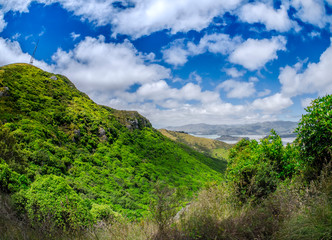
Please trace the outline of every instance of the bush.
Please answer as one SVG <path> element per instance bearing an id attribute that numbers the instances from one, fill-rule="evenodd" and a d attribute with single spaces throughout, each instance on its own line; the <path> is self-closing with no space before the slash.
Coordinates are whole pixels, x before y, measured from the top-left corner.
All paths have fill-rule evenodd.
<path id="1" fill-rule="evenodd" d="M 118 213 L 114 212 L 110 206 L 111 205 L 103 204 L 92 204 L 92 208 L 91 208 L 90 212 L 93 218 L 93 219 L 106 221 L 107 222 L 112 222 L 121 216 Z"/>
<path id="2" fill-rule="evenodd" d="M 273 130 L 272 133 L 269 137 L 260 141 L 260 144 L 255 140 L 241 140 L 231 151 L 229 157 L 230 159 L 228 168 L 226 174 L 229 181 L 234 184 L 237 191 L 237 195 L 242 203 L 251 199 L 254 201 L 260 200 L 276 190 L 275 189 L 280 181 L 292 176 L 295 172 L 297 164 L 297 149 L 294 147 L 289 145 L 285 148 L 282 144 L 281 138 Z"/>
<path id="3" fill-rule="evenodd" d="M 23 175 L 21 175 L 14 171 L 5 163 L 0 159 L 0 191 L 4 192 L 5 193 L 13 193 L 18 191 L 22 188 L 26 188 L 28 186 L 29 182 L 27 178 Z"/>
<path id="4" fill-rule="evenodd" d="M 75 230 L 81 227 L 87 227 L 92 224 L 92 217 L 89 211 L 87 204 L 68 184 L 64 178 L 53 175 L 39 176 L 31 185 L 31 186 L 27 191 L 21 192 L 21 203 L 16 203 L 24 205 L 30 219 L 38 224 L 40 224 L 52 231 L 56 228 L 60 228 L 65 231 L 70 230 Z"/>
<path id="5" fill-rule="evenodd" d="M 305 176 L 310 180 L 318 176 L 320 173 L 324 165 L 331 161 L 332 157 L 332 95 L 327 95 L 327 96 L 313 100 L 310 106 L 306 108 L 307 114 L 302 116 L 302 118 L 296 131 L 298 134 L 296 141 L 300 148 L 301 158 L 305 167 Z"/>
<path id="6" fill-rule="evenodd" d="M 15 137 L 11 134 L 10 135 L 10 131 L 6 128 L 1 127 L 0 130 L 0 159 L 3 159 L 9 166 L 11 168 L 16 171 L 20 173 L 24 172 L 27 165 L 26 160 L 20 150 L 16 142 L 16 141 Z"/>

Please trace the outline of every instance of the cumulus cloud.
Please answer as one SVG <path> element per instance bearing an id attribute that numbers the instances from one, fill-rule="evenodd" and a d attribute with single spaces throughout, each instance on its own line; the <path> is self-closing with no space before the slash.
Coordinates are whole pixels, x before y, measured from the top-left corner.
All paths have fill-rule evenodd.
<path id="1" fill-rule="evenodd" d="M 152 33 L 153 32 L 165 29 L 170 29 L 172 33 L 181 32 L 186 32 L 192 30 L 200 31 L 201 30 L 209 25 L 214 17 L 222 15 L 226 11 L 233 10 L 242 0 L 219 0 L 221 1 L 209 0 L 202 1 L 200 0 L 184 0 L 180 1 L 176 0 L 133 0 L 135 7 L 126 9 L 117 13 L 112 23 L 114 27 L 113 30 L 117 33 L 130 35 L 135 38 Z"/>
<path id="2" fill-rule="evenodd" d="M 257 96 L 259 97 L 263 97 L 268 95 L 272 92 L 271 91 L 270 89 L 264 89 L 264 90 L 258 93 Z"/>
<path id="3" fill-rule="evenodd" d="M 0 34 L 6 26 L 7 24 L 4 19 L 4 15 L 8 12 L 11 11 L 18 12 L 23 13 L 21 12 L 26 12 L 28 11 L 28 7 L 30 4 L 32 0 L 0 0 Z"/>
<path id="4" fill-rule="evenodd" d="M 196 100 L 203 103 L 216 102 L 220 101 L 219 94 L 211 91 L 202 91 L 201 87 L 193 83 L 189 83 L 185 85 L 179 89 L 170 87 L 165 81 L 161 80 L 157 82 L 149 83 L 145 84 L 138 89 L 136 93 L 135 93 L 137 97 L 134 101 L 144 101 L 148 99 L 153 100 L 160 105 L 167 108 L 167 99 L 172 101 L 176 100 L 180 101 L 184 103 L 191 100 Z M 166 104 L 163 103 L 166 101 Z"/>
<path id="5" fill-rule="evenodd" d="M 4 19 L 4 13 L 0 11 L 0 32 L 2 32 L 4 28 L 5 28 L 7 24 Z"/>
<path id="6" fill-rule="evenodd" d="M 236 48 L 234 52 L 233 51 L 229 57 L 230 62 L 238 64 L 252 71 L 263 67 L 266 63 L 270 61 L 278 58 L 277 51 L 286 50 L 285 45 L 286 47 L 286 39 L 281 36 L 277 36 L 279 37 L 274 37 L 270 39 L 264 39 L 260 40 L 254 39 L 249 39 Z"/>
<path id="7" fill-rule="evenodd" d="M 196 44 L 190 41 L 184 44 L 184 39 L 177 40 L 171 43 L 169 48 L 167 48 L 162 51 L 163 55 L 163 59 L 168 63 L 177 66 L 183 65 L 188 61 L 188 57 L 203 54 L 206 52 L 210 52 L 216 54 L 228 54 L 231 52 L 241 43 L 242 39 L 238 37 L 231 38 L 229 35 L 220 33 L 220 34 L 215 33 L 213 34 L 207 34 L 203 36 L 200 40 L 198 44 Z"/>
<path id="8" fill-rule="evenodd" d="M 111 24 L 114 34 L 127 34 L 134 38 L 138 38 L 142 36 L 151 34 L 153 32 L 168 29 L 173 33 L 182 32 L 187 32 L 191 30 L 195 30 L 200 31 L 209 25 L 214 17 L 223 15 L 226 11 L 230 11 L 238 6 L 241 0 L 219 0 L 221 1 L 207 0 L 203 1 L 199 0 L 135 0 L 129 1 L 107 0 L 33 0 L 0 0 L 0 29 L 5 26 L 3 15 L 10 10 L 15 11 L 24 12 L 28 11 L 29 4 L 33 1 L 44 4 L 48 4 L 59 3 L 65 9 L 80 17 L 84 20 L 86 19 L 98 25 L 104 25 Z"/>
<path id="9" fill-rule="evenodd" d="M 243 98 L 252 96 L 255 92 L 256 92 L 255 87 L 253 82 L 243 82 L 232 80 L 226 80 L 217 87 L 220 88 L 227 92 L 227 97 L 230 98 Z"/>
<path id="10" fill-rule="evenodd" d="M 237 68 L 233 67 L 231 68 L 224 68 L 223 71 L 225 71 L 227 75 L 232 76 L 230 77 L 237 78 L 243 76 L 245 73 L 245 71 L 239 71 Z"/>
<path id="11" fill-rule="evenodd" d="M 74 32 L 70 32 L 72 33 L 70 35 L 73 40 L 74 41 L 82 35 L 80 34 L 78 34 Z"/>
<path id="12" fill-rule="evenodd" d="M 292 5 L 297 11 L 295 16 L 302 20 L 303 22 L 312 24 L 322 28 L 328 23 L 332 23 L 332 18 L 326 14 L 325 10 L 324 1 L 322 0 L 294 0 L 290 2 Z"/>
<path id="13" fill-rule="evenodd" d="M 171 43 L 170 48 L 162 50 L 163 56 L 164 61 L 170 64 L 177 66 L 181 66 L 185 64 L 188 60 L 189 55 L 193 54 L 187 49 L 187 48 L 184 42 L 184 39 L 178 39 Z"/>
<path id="14" fill-rule="evenodd" d="M 314 99 L 312 98 L 304 98 L 306 99 L 301 99 L 301 106 L 304 108 L 308 107 Z"/>
<path id="15" fill-rule="evenodd" d="M 261 2 L 250 3 L 245 5 L 240 9 L 238 14 L 240 19 L 244 22 L 252 23 L 261 23 L 265 25 L 267 30 L 276 30 L 282 32 L 289 31 L 292 27 L 296 27 L 297 25 L 295 22 L 290 20 L 287 12 L 288 8 L 284 5 L 281 5 L 279 9 L 274 9 L 273 7 Z"/>
<path id="16" fill-rule="evenodd" d="M 282 110 L 287 108 L 293 104 L 292 100 L 288 97 L 280 93 L 279 93 L 274 94 L 274 95 L 259 99 L 254 100 L 254 101 L 252 104 L 252 106 L 256 109 L 258 109 L 268 113 L 270 112 L 274 113 Z"/>
<path id="17" fill-rule="evenodd" d="M 122 109 L 135 109 L 148 118 L 152 122 L 155 127 L 164 127 L 174 125 L 172 126 L 195 123 L 225 124 L 230 122 L 235 123 L 253 122 L 262 121 L 262 116 L 249 110 L 248 106 L 240 105 L 235 105 L 223 102 L 219 100 L 217 101 L 207 103 L 197 102 L 191 102 L 189 101 L 184 103 L 170 99 L 165 101 L 161 108 L 155 103 L 148 102 L 144 103 L 128 103 L 124 101 L 120 97 L 117 99 L 113 99 L 106 104 Z"/>
<path id="18" fill-rule="evenodd" d="M 63 73 L 72 79 L 79 88 L 84 91 L 125 90 L 134 84 L 142 84 L 159 80 L 170 77 L 170 71 L 159 65 L 146 63 L 141 55 L 137 51 L 132 44 L 127 41 L 118 44 L 110 43 L 105 43 L 104 37 L 94 38 L 88 37 L 79 43 L 74 49 L 67 52 L 59 49 L 52 59 L 56 62 L 58 71 Z"/>
<path id="19" fill-rule="evenodd" d="M 28 54 L 23 52 L 21 48 L 19 43 L 16 41 L 12 41 L 8 39 L 4 39 L 0 37 L 0 66 L 9 64 L 14 63 L 28 63 L 30 60 L 31 56 Z M 52 71 L 52 67 L 51 67 L 44 62 L 35 60 L 34 63 L 35 66 L 42 68 L 47 71 Z"/>
<path id="20" fill-rule="evenodd" d="M 325 50 L 325 51 L 320 57 L 319 63 L 309 63 L 306 69 L 303 69 L 303 63 L 298 63 L 292 67 L 288 66 L 282 69 L 279 76 L 279 80 L 282 85 L 282 93 L 286 95 L 291 97 L 299 95 L 305 93 L 318 93 L 319 95 L 330 94 L 332 93 L 332 45 Z"/>

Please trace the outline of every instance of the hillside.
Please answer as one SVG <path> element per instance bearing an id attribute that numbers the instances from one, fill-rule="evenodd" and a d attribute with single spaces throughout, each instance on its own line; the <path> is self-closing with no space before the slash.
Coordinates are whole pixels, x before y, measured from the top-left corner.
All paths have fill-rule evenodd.
<path id="1" fill-rule="evenodd" d="M 75 87 L 65 76 L 49 73 L 28 64 L 12 64 L 0 68 L 0 174 L 1 192 L 14 196 L 15 202 L 21 211 L 27 213 L 30 219 L 40 223 L 51 218 L 58 226 L 73 228 L 84 225 L 110 215 L 137 218 L 148 214 L 148 209 L 156 183 L 164 183 L 170 187 L 181 189 L 185 197 L 189 197 L 206 183 L 222 179 L 221 169 L 217 167 L 220 161 L 202 154 L 170 140 L 153 128 L 148 120 L 135 112 L 120 111 L 94 103 L 87 95 L 79 91 Z"/>
<path id="2" fill-rule="evenodd" d="M 159 129 L 160 132 L 165 136 L 173 140 L 174 141 L 185 144 L 194 149 L 197 151 L 201 152 L 210 156 L 223 160 L 228 158 L 228 154 L 229 150 L 233 145 L 228 144 L 221 141 L 210 139 L 200 137 L 196 137 L 186 133 L 167 130 L 165 129 Z"/>
<path id="3" fill-rule="evenodd" d="M 281 136 L 285 135 L 290 136 L 297 136 L 293 134 L 294 130 L 297 126 L 297 122 L 285 121 L 272 121 L 270 122 L 266 122 L 250 124 L 226 125 L 220 125 L 198 124 L 191 124 L 182 126 L 172 127 L 173 126 L 167 127 L 168 130 L 179 131 L 183 131 L 194 134 L 209 135 L 221 135 L 219 136 L 226 135 L 269 135 L 272 128 Z"/>

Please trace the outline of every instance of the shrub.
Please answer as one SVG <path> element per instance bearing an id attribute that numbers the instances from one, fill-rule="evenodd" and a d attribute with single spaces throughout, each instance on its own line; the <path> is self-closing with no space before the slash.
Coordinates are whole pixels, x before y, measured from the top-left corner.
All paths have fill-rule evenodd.
<path id="1" fill-rule="evenodd" d="M 5 193 L 12 193 L 18 191 L 22 188 L 26 188 L 29 183 L 28 179 L 23 175 L 21 175 L 14 171 L 5 163 L 0 159 L 0 191 L 4 192 Z"/>
<path id="2" fill-rule="evenodd" d="M 307 114 L 302 116 L 301 120 L 296 131 L 298 134 L 296 141 L 300 148 L 301 158 L 305 167 L 305 173 L 306 177 L 310 180 L 319 175 L 324 165 L 331 161 L 332 157 L 332 95 L 327 95 L 327 96 L 313 100 L 310 106 L 306 108 Z"/>
<path id="3" fill-rule="evenodd" d="M 114 212 L 110 206 L 111 205 L 103 204 L 94 204 L 96 203 L 92 204 L 92 208 L 91 208 L 90 212 L 93 218 L 93 219 L 106 221 L 107 222 L 112 222 L 121 216 L 118 213 Z"/>
<path id="4" fill-rule="evenodd" d="M 81 227 L 88 227 L 92 222 L 92 217 L 89 213 L 89 210 L 87 204 L 68 184 L 64 178 L 53 175 L 49 175 L 45 176 L 40 176 L 32 183 L 30 188 L 21 195 L 25 196 L 20 201 L 26 201 L 25 208 L 30 219 L 38 224 L 38 223 L 42 224 L 50 230 L 54 230 L 54 228 L 60 228 L 65 231 L 70 230 L 75 230 Z"/>
<path id="5" fill-rule="evenodd" d="M 226 174 L 229 181 L 234 184 L 237 191 L 237 195 L 242 203 L 251 199 L 255 201 L 259 200 L 274 192 L 277 186 L 280 181 L 292 176 L 295 172 L 297 164 L 296 165 L 297 149 L 291 146 L 283 147 L 281 139 L 272 129 L 270 136 L 260 141 L 260 144 L 255 140 L 241 140 L 231 151 L 229 157 L 230 159 L 228 168 Z"/>

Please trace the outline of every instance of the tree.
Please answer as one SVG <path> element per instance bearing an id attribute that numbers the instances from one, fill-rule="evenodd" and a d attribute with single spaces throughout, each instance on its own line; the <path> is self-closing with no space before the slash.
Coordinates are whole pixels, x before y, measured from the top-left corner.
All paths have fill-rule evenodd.
<path id="1" fill-rule="evenodd" d="M 300 148 L 300 153 L 301 159 L 305 168 L 305 175 L 308 179 L 312 179 L 316 177 L 321 171 L 324 165 L 331 162 L 332 156 L 332 95 L 326 95 L 326 96 L 313 100 L 310 106 L 306 108 L 307 114 L 303 115 L 301 120 L 296 131 L 298 135 L 296 142 Z"/>
<path id="2" fill-rule="evenodd" d="M 0 128 L 0 159 L 3 159 L 9 166 L 11 168 L 16 171 L 20 173 L 24 172 L 25 168 L 27 165 L 26 160 L 20 150 L 15 138 L 10 132 L 7 128 L 1 127 Z"/>

